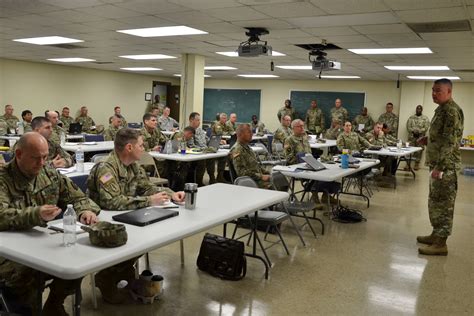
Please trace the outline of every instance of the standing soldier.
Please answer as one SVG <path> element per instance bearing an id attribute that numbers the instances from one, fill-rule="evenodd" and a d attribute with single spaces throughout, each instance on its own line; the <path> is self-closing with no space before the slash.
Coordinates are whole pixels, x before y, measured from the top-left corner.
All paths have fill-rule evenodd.
<path id="1" fill-rule="evenodd" d="M 317 101 L 312 99 L 311 104 L 311 108 L 307 110 L 306 116 L 305 120 L 306 128 L 309 132 L 313 134 L 318 135 L 324 132 L 325 128 L 324 115 L 321 109 L 317 107 Z"/>
<path id="2" fill-rule="evenodd" d="M 342 100 L 339 98 L 338 97 L 335 101 L 335 108 L 334 106 L 331 110 L 331 119 L 337 119 L 341 125 L 345 123 L 349 118 L 347 109 L 345 109 L 342 105 Z"/>
<path id="3" fill-rule="evenodd" d="M 151 113 L 153 109 L 158 109 L 158 113 L 156 113 L 157 117 L 160 117 L 163 113 L 165 106 L 165 105 L 160 102 L 160 95 L 156 94 L 154 98 L 155 101 L 152 103 L 150 102 L 147 106 L 145 111 L 145 115 L 147 113 Z"/>
<path id="4" fill-rule="evenodd" d="M 386 113 L 384 113 L 379 117 L 378 122 L 380 122 L 383 124 L 387 124 L 388 128 L 388 133 L 396 138 L 397 138 L 398 132 L 398 116 L 393 113 L 393 104 L 390 102 L 386 104 Z"/>
<path id="5" fill-rule="evenodd" d="M 428 207 L 430 221 L 433 228 L 431 235 L 417 237 L 417 242 L 428 245 L 419 247 L 419 253 L 426 255 L 447 255 L 448 251 L 446 241 L 452 231 L 454 207 L 457 190 L 457 174 L 461 166 L 459 145 L 463 134 L 464 115 L 462 109 L 452 100 L 452 81 L 443 78 L 435 81 L 432 90 L 433 103 L 438 104 L 427 136 L 419 140 L 427 143 L 427 155 L 426 162 L 430 169 L 430 181 Z"/>
<path id="6" fill-rule="evenodd" d="M 368 111 L 366 107 L 363 107 L 360 114 L 356 116 L 353 122 L 353 127 L 355 132 L 358 132 L 362 134 L 362 135 L 372 131 L 374 127 L 374 122 L 370 115 L 368 115 Z"/>
<path id="7" fill-rule="evenodd" d="M 421 137 L 425 137 L 430 125 L 429 119 L 426 115 L 422 115 L 423 108 L 420 104 L 416 108 L 416 114 L 411 116 L 410 117 L 407 122 L 408 138 L 409 143 L 413 146 L 417 146 L 417 140 Z M 419 152 L 414 153 L 413 156 L 415 159 L 415 165 L 414 169 L 418 170 L 423 151 L 417 151 Z M 424 150 L 424 146 L 422 145 L 423 150 Z"/>
<path id="8" fill-rule="evenodd" d="M 5 105 L 5 111 L 4 115 L 0 116 L 0 119 L 3 120 L 7 123 L 7 129 L 8 127 L 7 133 L 14 133 L 16 132 L 17 124 L 19 121 L 18 117 L 16 117 L 13 113 L 13 107 L 14 106 L 6 104 L 8 105 Z"/>
<path id="9" fill-rule="evenodd" d="M 291 100 L 287 99 L 286 101 L 285 99 L 285 103 L 284 107 L 280 108 L 277 113 L 278 120 L 281 121 L 281 118 L 285 116 L 285 115 L 289 115 L 291 119 L 292 120 L 296 119 L 296 113 L 295 109 L 291 106 Z"/>

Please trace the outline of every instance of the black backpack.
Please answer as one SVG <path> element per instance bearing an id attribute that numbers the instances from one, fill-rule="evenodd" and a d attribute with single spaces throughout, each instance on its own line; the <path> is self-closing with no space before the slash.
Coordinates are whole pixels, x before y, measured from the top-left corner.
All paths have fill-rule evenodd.
<path id="1" fill-rule="evenodd" d="M 363 217 L 362 213 L 360 211 L 356 210 L 352 210 L 342 206 L 338 206 L 337 208 L 333 210 L 333 213 L 332 220 L 343 223 L 356 223 L 364 221 L 367 221 L 367 219 Z"/>
<path id="2" fill-rule="evenodd" d="M 229 280 L 239 280 L 246 276 L 246 258 L 244 254 L 244 250 L 245 246 L 243 242 L 237 240 L 229 239 L 224 237 L 206 233 L 203 239 L 197 261 L 197 265 L 199 269 L 219 278 Z"/>

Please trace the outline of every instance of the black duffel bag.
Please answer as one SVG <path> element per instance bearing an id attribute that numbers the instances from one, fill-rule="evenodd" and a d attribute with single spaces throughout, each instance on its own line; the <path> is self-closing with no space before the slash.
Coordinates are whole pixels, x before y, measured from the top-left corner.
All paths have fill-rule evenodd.
<path id="1" fill-rule="evenodd" d="M 199 269 L 217 277 L 228 280 L 239 280 L 246 276 L 246 258 L 244 254 L 244 250 L 245 246 L 243 242 L 236 240 L 230 239 L 220 236 L 207 233 L 206 234 L 203 239 L 197 261 L 197 265 Z"/>

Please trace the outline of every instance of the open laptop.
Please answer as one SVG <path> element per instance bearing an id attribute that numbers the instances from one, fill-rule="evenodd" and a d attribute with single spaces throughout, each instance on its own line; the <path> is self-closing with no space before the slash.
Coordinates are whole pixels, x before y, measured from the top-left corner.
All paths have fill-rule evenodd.
<path id="1" fill-rule="evenodd" d="M 236 143 L 237 139 L 237 135 L 235 134 L 231 135 L 231 136 L 228 142 L 229 146 L 229 148 L 233 148 L 231 147 Z"/>
<path id="2" fill-rule="evenodd" d="M 71 123 L 69 127 L 68 133 L 71 135 L 74 135 L 81 134 L 82 130 L 82 125 L 79 123 Z"/>
<path id="3" fill-rule="evenodd" d="M 317 171 L 327 169 L 324 165 L 315 158 L 312 156 L 305 156 L 300 158 L 302 159 L 302 160 L 306 162 L 306 163 L 309 167 L 308 170 Z"/>
<path id="4" fill-rule="evenodd" d="M 215 148 L 213 149 L 218 150 L 220 145 L 221 140 L 221 136 L 219 135 L 212 135 L 208 143 L 208 147 Z"/>
<path id="5" fill-rule="evenodd" d="M 112 216 L 113 220 L 120 222 L 129 224 L 137 226 L 144 226 L 164 220 L 173 217 L 178 216 L 179 212 L 174 210 L 168 209 L 164 209 L 156 207 L 148 207 Z"/>

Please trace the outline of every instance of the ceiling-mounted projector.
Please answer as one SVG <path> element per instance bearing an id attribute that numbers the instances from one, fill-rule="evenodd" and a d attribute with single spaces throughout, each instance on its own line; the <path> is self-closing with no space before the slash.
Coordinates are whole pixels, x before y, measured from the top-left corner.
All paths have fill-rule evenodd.
<path id="1" fill-rule="evenodd" d="M 323 51 L 319 49 L 316 50 L 314 50 L 309 53 L 309 61 L 310 61 L 312 65 L 312 69 L 318 71 L 323 72 L 321 71 L 340 70 L 341 68 L 341 62 L 331 61 L 326 58 L 327 54 Z"/>
<path id="2" fill-rule="evenodd" d="M 259 36 L 269 34 L 268 30 L 264 28 L 259 28 L 247 27 L 248 31 L 245 34 L 250 38 L 246 41 L 239 44 L 238 51 L 238 57 L 249 57 L 268 56 L 272 56 L 272 47 L 268 45 L 266 41 L 260 41 Z"/>

